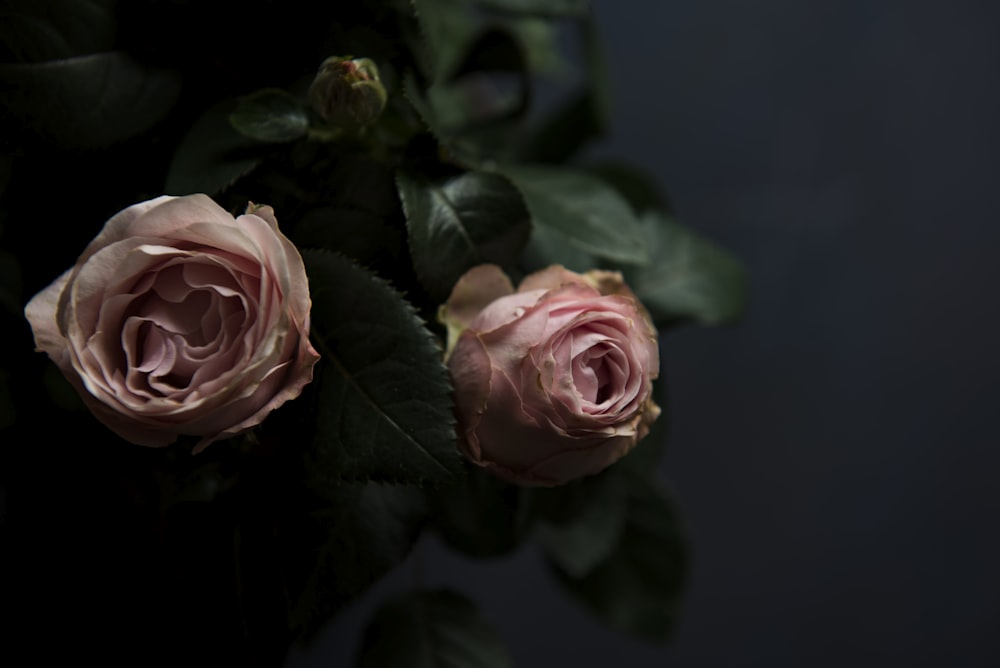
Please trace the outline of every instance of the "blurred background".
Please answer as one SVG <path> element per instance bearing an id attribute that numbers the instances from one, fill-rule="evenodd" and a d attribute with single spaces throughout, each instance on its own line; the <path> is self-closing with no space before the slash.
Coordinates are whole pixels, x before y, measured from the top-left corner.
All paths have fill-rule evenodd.
<path id="1" fill-rule="evenodd" d="M 606 629 L 557 591 L 531 547 L 491 563 L 466 562 L 429 539 L 417 555 L 428 583 L 454 584 L 475 597 L 510 647 L 518 668 L 553 666 L 1000 666 L 1000 541 L 994 523 L 1000 514 L 1000 447 L 994 410 L 1000 398 L 999 309 L 993 290 L 1000 287 L 1000 227 L 997 214 L 1000 170 L 1000 4 L 971 0 L 890 2 L 762 0 L 670 1 L 594 0 L 615 87 L 614 133 L 593 152 L 633 161 L 651 172 L 668 194 L 677 217 L 743 258 L 749 274 L 750 306 L 746 321 L 733 328 L 673 331 L 663 340 L 664 366 L 670 387 L 671 434 L 663 471 L 689 528 L 694 560 L 682 621 L 670 647 L 653 647 Z M 405 564 L 341 619 L 314 647 L 292 654 L 289 667 L 346 665 L 374 602 L 412 575 Z"/>

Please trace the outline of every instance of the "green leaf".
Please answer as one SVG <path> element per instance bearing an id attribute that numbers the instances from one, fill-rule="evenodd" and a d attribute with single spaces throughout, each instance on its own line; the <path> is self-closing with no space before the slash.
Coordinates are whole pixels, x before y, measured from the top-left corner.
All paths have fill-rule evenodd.
<path id="1" fill-rule="evenodd" d="M 468 172 L 441 183 L 431 183 L 400 173 L 396 180 L 406 216 L 410 250 L 415 270 L 431 296 L 438 301 L 444 301 L 459 278 L 471 267 L 484 263 L 494 263 L 506 268 L 515 264 L 531 233 L 530 219 L 519 192 L 508 181 L 497 175 L 478 172 Z"/>
<path id="2" fill-rule="evenodd" d="M 605 130 L 598 116 L 593 96 L 587 89 L 576 93 L 557 107 L 521 141 L 518 151 L 519 159 L 524 162 L 555 164 L 567 162 L 591 141 L 603 135 Z"/>
<path id="3" fill-rule="evenodd" d="M 371 273 L 343 257 L 320 251 L 302 252 L 311 285 L 313 338 L 322 357 L 317 374 L 318 383 L 313 454 L 315 468 L 330 480 L 376 480 L 405 483 L 446 482 L 461 474 L 461 458 L 457 450 L 449 375 L 442 361 L 442 349 L 412 308 L 394 289 Z"/>
<path id="4" fill-rule="evenodd" d="M 493 130 L 501 130 L 510 126 L 512 119 L 526 110 L 526 98 L 522 92 L 497 91 L 482 83 L 489 78 L 484 75 L 468 75 L 453 83 L 436 84 L 427 89 L 427 110 L 434 115 L 433 129 L 439 130 L 439 137 L 444 140 L 458 140 L 475 144 L 487 144 L 485 148 L 493 151 L 501 147 L 499 138 L 492 141 L 499 146 L 489 146 L 487 141 L 492 137 L 482 135 Z"/>
<path id="5" fill-rule="evenodd" d="M 236 100 L 225 100 L 209 108 L 195 123 L 184 137 L 176 150 L 169 166 L 164 188 L 166 194 L 183 195 L 197 193 L 216 194 L 253 169 L 261 160 L 263 155 L 260 145 L 236 132 L 229 122 L 229 117 L 236 104 Z"/>
<path id="6" fill-rule="evenodd" d="M 302 100 L 288 92 L 280 89 L 269 88 L 254 92 L 240 99 L 236 107 L 229 117 L 230 123 L 241 134 L 249 138 L 264 142 L 280 143 L 293 141 L 305 135 L 309 128 L 309 118 L 307 108 Z"/>
<path id="7" fill-rule="evenodd" d="M 587 14 L 576 24 L 583 49 L 584 81 L 582 85 L 544 117 L 536 125 L 519 144 L 518 153 L 520 162 L 557 164 L 567 162 L 590 142 L 604 135 L 610 123 L 610 78 L 599 39 L 599 32 L 591 15 Z"/>
<path id="8" fill-rule="evenodd" d="M 364 633 L 358 655 L 357 666 L 363 668 L 405 667 L 410 668 L 512 668 L 513 664 L 496 631 L 482 616 L 474 604 L 459 594 L 449 590 L 440 589 L 405 594 L 389 601 L 375 614 Z"/>
<path id="9" fill-rule="evenodd" d="M 282 569 L 290 595 L 289 624 L 295 631 L 307 637 L 312 635 L 332 616 L 407 557 L 426 522 L 426 511 L 420 490 L 414 487 L 375 484 L 331 484 L 321 478 L 313 478 L 306 483 L 311 491 L 288 505 L 278 528 L 277 544 L 284 546 Z"/>
<path id="10" fill-rule="evenodd" d="M 599 257 L 631 264 L 647 264 L 650 258 L 644 239 L 642 229 L 626 201 L 613 189 L 596 177 L 579 170 L 550 166 L 507 165 L 498 169 L 520 189 L 535 226 L 549 228 L 565 235 L 574 247 Z"/>
<path id="11" fill-rule="evenodd" d="M 8 122 L 14 123 L 20 129 L 29 128 L 45 139 L 56 142 L 65 148 L 82 149 L 102 148 L 138 135 L 165 119 L 178 100 L 181 82 L 179 74 L 170 70 L 147 67 L 120 50 L 44 62 L 0 65 L 0 109 Z"/>
<path id="12" fill-rule="evenodd" d="M 523 51 L 528 68 L 533 72 L 554 76 L 567 75 L 574 69 L 564 53 L 559 25 L 550 19 L 527 15 L 500 18 L 499 23 L 514 36 Z"/>
<path id="13" fill-rule="evenodd" d="M 463 75 L 482 72 L 512 72 L 521 74 L 526 71 L 526 57 L 523 44 L 513 32 L 505 27 L 491 25 L 478 31 L 461 59 L 459 66 L 448 80 L 458 79 Z"/>
<path id="14" fill-rule="evenodd" d="M 488 558 L 508 554 L 522 543 L 528 533 L 530 507 L 523 489 L 505 482 L 477 466 L 467 465 L 468 472 L 459 484 L 428 491 L 427 497 L 432 519 L 432 526 L 438 534 L 452 549 L 475 558 Z"/>
<path id="15" fill-rule="evenodd" d="M 687 545 L 676 514 L 666 494 L 653 479 L 634 479 L 628 488 L 626 525 L 620 541 L 614 552 L 583 577 L 574 578 L 557 566 L 553 567 L 556 579 L 571 596 L 608 625 L 650 641 L 661 642 L 668 640 L 678 618 L 687 565 Z"/>
<path id="16" fill-rule="evenodd" d="M 525 270 L 529 272 L 539 270 L 554 264 L 559 264 L 571 270 L 582 273 L 601 265 L 595 256 L 579 248 L 572 242 L 571 237 L 553 228 L 535 225 L 530 239 L 522 258 Z"/>
<path id="17" fill-rule="evenodd" d="M 446 78 L 440 78 L 423 87 L 412 74 L 407 79 L 405 89 L 408 98 L 437 139 L 455 154 L 466 157 L 469 162 L 476 163 L 489 159 L 496 161 L 508 155 L 513 145 L 514 132 L 529 108 L 531 93 L 527 56 L 517 36 L 507 29 L 491 26 L 482 30 L 468 40 L 467 48 Z"/>
<path id="18" fill-rule="evenodd" d="M 478 22 L 470 10 L 471 4 L 458 0 L 411 0 L 430 55 L 429 71 L 435 81 L 442 81 L 450 78 L 461 64 L 472 38 L 478 27 Z"/>
<path id="19" fill-rule="evenodd" d="M 625 162 L 611 160 L 588 166 L 588 170 L 614 187 L 630 204 L 635 212 L 641 215 L 650 209 L 669 210 L 669 203 L 660 190 L 659 186 L 649 174 Z"/>
<path id="20" fill-rule="evenodd" d="M 415 0 L 414 4 L 421 29 L 431 54 L 430 77 L 436 82 L 448 81 L 463 73 L 487 69 L 529 70 L 553 74 L 566 72 L 570 66 L 561 53 L 556 27 L 548 17 L 557 15 L 578 17 L 586 14 L 586 3 L 567 0 L 536 3 L 532 0 L 523 0 L 506 3 L 502 0 L 493 0 L 493 9 L 506 10 L 510 15 L 486 14 L 470 11 L 471 4 L 460 0 Z M 502 34 L 516 52 L 516 59 L 511 58 L 512 49 L 494 38 Z"/>
<path id="21" fill-rule="evenodd" d="M 116 22 L 115 11 L 116 0 L 8 0 L 0 24 L 0 59 L 5 61 L 30 62 L 34 63 L 68 58 L 107 51 L 114 47 Z"/>
<path id="22" fill-rule="evenodd" d="M 467 169 L 474 169 L 487 160 L 495 160 L 510 148 L 509 139 L 512 134 L 511 124 L 517 122 L 503 117 L 506 112 L 502 112 L 499 118 L 485 122 L 468 124 L 468 105 L 473 101 L 469 94 L 475 92 L 460 85 L 454 86 L 449 84 L 433 85 L 423 92 L 415 76 L 409 73 L 404 80 L 404 94 L 427 128 L 440 144 L 440 151 L 449 163 L 462 166 Z"/>
<path id="23" fill-rule="evenodd" d="M 579 578 L 593 571 L 596 566 L 609 557 L 618 544 L 626 525 L 626 493 L 629 480 L 610 469 L 599 474 L 555 488 L 534 490 L 533 502 L 542 518 L 535 526 L 535 535 L 546 556 L 570 577 Z"/>
<path id="24" fill-rule="evenodd" d="M 576 17 L 585 16 L 589 10 L 589 2 L 585 0 L 479 0 L 480 4 L 491 8 L 504 11 L 558 17 Z"/>
<path id="25" fill-rule="evenodd" d="M 626 281 L 650 312 L 655 323 L 660 326 L 681 322 L 692 322 L 705 325 L 715 325 L 734 322 L 742 316 L 745 310 L 745 278 L 741 263 L 731 254 L 708 241 L 693 231 L 661 213 L 651 212 L 642 217 L 642 223 L 650 249 L 657 261 L 648 267 L 624 269 Z"/>

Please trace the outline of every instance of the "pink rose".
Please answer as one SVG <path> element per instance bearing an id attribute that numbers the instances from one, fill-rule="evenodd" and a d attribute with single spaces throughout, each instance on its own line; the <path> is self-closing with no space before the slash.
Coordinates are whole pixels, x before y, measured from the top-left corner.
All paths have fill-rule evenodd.
<path id="1" fill-rule="evenodd" d="M 36 349 L 49 355 L 98 419 L 124 439 L 144 446 L 166 446 L 182 434 L 201 437 L 194 451 L 258 425 L 273 409 L 298 396 L 310 380 L 318 355 L 308 340 L 311 302 L 303 261 L 293 244 L 280 232 L 271 207 L 250 205 L 245 215 L 235 218 L 204 194 L 181 197 L 160 197 L 128 207 L 111 218 L 71 268 L 29 302 L 24 312 L 34 332 Z"/>
<path id="2" fill-rule="evenodd" d="M 645 311 L 617 272 L 593 271 L 580 275 L 557 265 L 525 277 L 516 293 L 508 277 L 496 265 L 480 265 L 467 272 L 457 283 L 440 316 L 449 325 L 450 352 L 447 360 L 454 384 L 460 446 L 469 460 L 512 482 L 523 485 L 552 486 L 601 471 L 627 453 L 645 435 L 661 410 L 651 399 L 652 383 L 659 371 L 657 334 Z"/>

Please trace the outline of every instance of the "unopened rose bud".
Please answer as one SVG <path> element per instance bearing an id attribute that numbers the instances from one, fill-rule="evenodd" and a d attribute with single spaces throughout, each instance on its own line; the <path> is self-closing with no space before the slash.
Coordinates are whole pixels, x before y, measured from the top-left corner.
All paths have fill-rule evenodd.
<path id="1" fill-rule="evenodd" d="M 385 106 L 387 98 L 386 91 L 379 78 L 377 66 L 368 58 L 338 57 L 327 58 L 322 64 L 309 89 L 309 101 L 318 115 L 333 125 L 343 127 L 356 127 L 370 124 L 378 118 Z"/>

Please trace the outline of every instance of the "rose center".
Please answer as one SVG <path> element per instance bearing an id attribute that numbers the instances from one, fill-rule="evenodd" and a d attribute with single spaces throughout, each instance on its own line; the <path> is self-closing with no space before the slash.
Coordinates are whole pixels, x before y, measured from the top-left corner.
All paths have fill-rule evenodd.
<path id="1" fill-rule="evenodd" d="M 601 346 L 599 350 L 589 349 L 576 357 L 572 370 L 574 384 L 583 399 L 594 404 L 601 404 L 608 400 L 613 390 L 613 373 L 607 361 L 608 348 Z"/>
<path id="2" fill-rule="evenodd" d="M 131 358 L 133 370 L 147 376 L 147 389 L 162 395 L 191 386 L 193 378 L 203 366 L 205 357 L 211 354 L 218 354 L 234 336 L 231 316 L 242 313 L 238 299 L 223 297 L 213 290 L 195 289 L 186 293 L 177 302 L 154 292 L 136 309 L 132 316 L 142 322 L 135 331 Z"/>
<path id="3" fill-rule="evenodd" d="M 611 392 L 610 382 L 611 376 L 602 356 L 593 366 L 598 381 L 597 392 L 594 402 L 599 404 L 607 401 Z"/>

